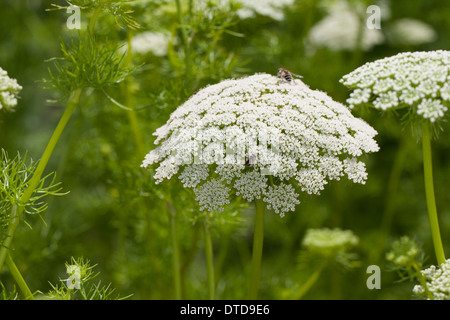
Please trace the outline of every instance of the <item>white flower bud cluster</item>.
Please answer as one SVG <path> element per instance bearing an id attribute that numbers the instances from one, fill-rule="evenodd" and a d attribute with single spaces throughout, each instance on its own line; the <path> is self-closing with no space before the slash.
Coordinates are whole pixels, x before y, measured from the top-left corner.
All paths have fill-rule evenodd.
<path id="1" fill-rule="evenodd" d="M 377 109 L 386 110 L 392 108 L 408 105 L 412 107 L 414 112 L 420 116 L 432 122 L 444 117 L 450 98 L 450 51 L 438 50 L 439 51 L 401 53 L 394 56 L 367 63 L 346 75 L 340 80 L 343 84 L 354 90 L 347 101 L 350 107 L 370 103 Z"/>
<path id="2" fill-rule="evenodd" d="M 430 292 L 434 300 L 450 300 L 450 259 L 447 259 L 446 262 L 441 264 L 440 267 L 432 266 L 426 269 L 421 271 L 422 275 L 426 277 L 426 284 L 428 292 Z M 426 296 L 426 292 L 425 288 L 421 285 L 416 285 L 413 289 L 413 293 L 419 296 Z"/>
<path id="3" fill-rule="evenodd" d="M 9 78 L 6 71 L 0 68 L 0 109 L 11 109 L 17 105 L 17 96 L 22 87 L 18 84 L 16 79 Z"/>
<path id="4" fill-rule="evenodd" d="M 379 147 L 373 138 L 378 133 L 361 119 L 355 118 L 345 106 L 333 100 L 323 92 L 312 90 L 300 80 L 289 83 L 267 74 L 257 74 L 239 79 L 228 79 L 200 90 L 172 113 L 169 120 L 154 133 L 158 147 L 146 155 L 142 167 L 158 164 L 154 177 L 157 183 L 177 175 L 185 187 L 193 188 L 202 210 L 213 210 L 223 208 L 232 194 L 249 201 L 262 198 L 268 207 L 283 216 L 285 212 L 293 211 L 298 203 L 299 190 L 312 194 L 320 194 L 328 180 L 338 180 L 344 176 L 356 183 L 364 183 L 367 177 L 364 164 L 357 158 L 366 153 L 378 151 Z"/>

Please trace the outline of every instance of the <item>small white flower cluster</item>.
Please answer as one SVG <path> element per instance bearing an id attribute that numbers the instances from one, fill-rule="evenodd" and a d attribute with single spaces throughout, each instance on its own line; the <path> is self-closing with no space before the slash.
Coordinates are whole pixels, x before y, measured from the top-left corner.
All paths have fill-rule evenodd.
<path id="1" fill-rule="evenodd" d="M 437 34 L 435 30 L 429 25 L 421 21 L 415 19 L 409 18 L 404 18 L 396 21 L 392 23 L 388 30 L 388 34 L 390 41 L 396 44 L 403 45 L 419 45 L 432 42 L 437 39 Z"/>
<path id="2" fill-rule="evenodd" d="M 428 292 L 431 293 L 433 300 L 450 300 L 450 259 L 447 259 L 446 262 L 441 264 L 440 267 L 432 266 L 426 269 L 421 271 L 422 275 L 426 277 L 426 284 Z M 413 289 L 413 294 L 420 296 L 426 296 L 426 292 L 425 288 L 421 285 L 416 285 Z"/>
<path id="3" fill-rule="evenodd" d="M 142 32 L 133 37 L 131 41 L 131 47 L 133 52 L 144 55 L 150 52 L 159 57 L 166 56 L 168 51 L 168 47 L 170 36 L 167 34 L 161 32 L 157 32 L 145 31 L 147 32 Z"/>
<path id="4" fill-rule="evenodd" d="M 193 188 L 202 210 L 212 210 L 219 209 L 226 205 L 232 193 L 248 201 L 262 198 L 268 207 L 283 216 L 285 212 L 293 211 L 299 203 L 297 189 L 310 194 L 320 194 L 328 180 L 338 180 L 344 176 L 356 183 L 365 183 L 367 176 L 364 164 L 357 158 L 366 153 L 378 151 L 379 147 L 373 138 L 378 133 L 361 119 L 355 118 L 345 106 L 333 100 L 323 92 L 312 90 L 300 80 L 289 83 L 269 74 L 257 74 L 239 79 L 228 79 L 200 90 L 173 112 L 166 124 L 156 130 L 154 134 L 157 138 L 155 142 L 159 146 L 146 155 L 142 167 L 159 164 L 154 176 L 156 184 L 177 175 L 185 187 Z"/>
<path id="5" fill-rule="evenodd" d="M 284 19 L 284 15 L 283 10 L 284 7 L 292 4 L 295 0 L 257 0 L 259 1 L 251 0 L 236 0 L 235 2 L 243 4 L 241 8 L 236 12 L 241 19 L 252 18 L 255 16 L 255 13 L 272 18 L 272 19 L 280 21 Z"/>
<path id="6" fill-rule="evenodd" d="M 377 109 L 385 110 L 406 105 L 413 107 L 416 113 L 424 118 L 434 122 L 438 119 L 442 118 L 447 110 L 447 106 L 450 101 L 450 88 L 449 84 L 450 76 L 450 51 L 438 50 L 426 52 L 412 52 L 401 53 L 391 57 L 380 59 L 366 64 L 341 78 L 341 83 L 354 90 L 347 101 L 351 108 L 357 105 L 371 103 Z"/>
<path id="7" fill-rule="evenodd" d="M 0 109 L 11 109 L 17 105 L 17 96 L 20 90 L 22 90 L 22 86 L 18 84 L 16 79 L 9 78 L 7 72 L 0 67 Z"/>
<path id="8" fill-rule="evenodd" d="M 375 46 L 384 42 L 384 36 L 380 29 L 370 29 L 361 23 L 360 11 L 361 7 L 350 4 L 345 1 L 338 1 L 331 3 L 327 9 L 328 15 L 314 25 L 310 30 L 306 40 L 306 47 L 308 55 L 313 55 L 318 48 L 326 48 L 332 51 L 351 51 L 359 48 L 365 51 L 369 50 Z"/>
<path id="9" fill-rule="evenodd" d="M 356 246 L 359 242 L 359 238 L 350 230 L 342 230 L 338 228 L 333 229 L 323 228 L 321 229 L 308 229 L 303 239 L 302 244 L 306 249 L 316 251 L 338 251 L 347 249 Z"/>

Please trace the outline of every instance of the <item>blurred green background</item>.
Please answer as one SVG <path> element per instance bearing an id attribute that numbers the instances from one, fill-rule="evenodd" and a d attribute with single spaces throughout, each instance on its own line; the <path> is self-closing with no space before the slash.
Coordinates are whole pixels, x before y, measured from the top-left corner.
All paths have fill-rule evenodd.
<path id="1" fill-rule="evenodd" d="M 95 90 L 85 90 L 82 100 L 52 155 L 47 171 L 55 171 L 67 195 L 47 199 L 50 207 L 41 217 L 27 215 L 14 240 L 13 256 L 31 290 L 49 291 L 51 284 L 66 277 L 64 263 L 72 257 L 84 257 L 96 265 L 103 283 L 111 283 L 122 296 L 133 294 L 132 299 L 174 299 L 174 291 L 171 267 L 170 225 L 166 206 L 167 194 L 171 193 L 177 213 L 177 229 L 180 248 L 183 299 L 207 299 L 206 269 L 198 210 L 192 194 L 173 181 L 170 185 L 154 185 L 150 172 L 139 167 L 144 155 L 139 152 L 126 110 L 119 108 Z M 335 28 L 327 28 L 323 21 L 342 9 L 337 1 L 295 0 L 276 10 L 269 8 L 265 1 L 258 4 L 276 14 L 271 16 L 257 6 L 246 11 L 253 14 L 244 18 L 241 5 L 231 6 L 223 1 L 192 1 L 194 13 L 187 21 L 189 30 L 195 30 L 191 50 L 192 73 L 187 78 L 175 1 L 133 1 L 129 6 L 142 28 L 130 31 L 105 15 L 95 30 L 110 42 L 125 46 L 127 36 L 137 37 L 148 31 L 166 35 L 167 40 L 139 52 L 137 41 L 132 63 L 137 69 L 130 81 L 145 153 L 154 148 L 152 133 L 167 121 L 170 114 L 196 90 L 224 79 L 262 72 L 275 74 L 281 65 L 302 76 L 305 83 L 344 103 L 350 92 L 338 81 L 341 77 L 364 63 L 405 51 L 450 49 L 450 2 L 439 0 L 348 1 L 347 6 L 361 15 L 361 30 L 365 30 L 366 8 L 373 3 L 381 8 L 381 27 L 372 43 L 368 34 L 352 45 L 351 36 L 355 29 L 345 30 L 350 22 L 335 22 Z M 298 258 L 305 231 L 310 228 L 337 227 L 351 230 L 361 239 L 357 249 L 359 267 L 347 270 L 330 266 L 306 295 L 306 299 L 411 299 L 413 281 L 400 282 L 397 274 L 388 270 L 385 255 L 391 242 L 406 234 L 423 245 L 427 264 L 436 264 L 429 230 L 423 182 L 421 147 L 419 139 L 393 114 L 382 114 L 373 110 L 354 110 L 354 114 L 364 119 L 378 131 L 377 141 L 382 149 L 366 158 L 368 177 L 366 185 L 357 185 L 344 181 L 331 181 L 320 196 L 300 195 L 301 204 L 284 218 L 267 211 L 260 293 L 261 299 L 282 299 L 306 280 L 312 271 L 299 268 Z M 64 102 L 50 102 L 59 97 L 57 92 L 45 89 L 41 79 L 48 78 L 49 58 L 61 55 L 60 43 L 77 36 L 77 30 L 67 30 L 66 21 L 69 15 L 64 10 L 46 11 L 54 2 L 64 6 L 65 1 L 25 0 L 2 0 L 0 4 L 0 66 L 23 87 L 15 112 L 0 114 L 0 146 L 11 155 L 28 152 L 28 158 L 39 159 L 63 111 Z M 246 276 L 251 258 L 253 217 L 251 206 L 235 203 L 223 213 L 213 216 L 212 225 L 218 299 L 244 299 L 247 291 Z M 445 122 L 438 139 L 433 142 L 433 154 L 436 197 L 444 247 L 450 255 L 450 195 L 446 188 L 450 171 L 449 161 L 450 129 Z M 373 264 L 379 265 L 382 269 L 380 290 L 368 290 L 366 267 Z M 107 91 L 114 99 L 126 104 L 119 85 L 117 89 Z M 405 29 L 398 25 L 407 18 L 418 23 Z M 327 46 L 327 39 L 338 39 L 341 46 Z M 12 281 L 4 271 L 0 277 L 6 284 Z M 187 15 L 188 1 L 183 2 L 183 15 Z M 368 39 L 365 47 L 357 46 Z"/>

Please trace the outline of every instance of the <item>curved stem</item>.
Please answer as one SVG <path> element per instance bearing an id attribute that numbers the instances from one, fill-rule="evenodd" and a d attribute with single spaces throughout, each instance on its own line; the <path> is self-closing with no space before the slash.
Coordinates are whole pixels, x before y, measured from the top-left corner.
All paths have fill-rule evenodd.
<path id="1" fill-rule="evenodd" d="M 318 279 L 324 268 L 326 264 L 327 263 L 322 263 L 309 278 L 303 285 L 294 297 L 293 299 L 296 300 L 300 300 L 315 283 Z"/>
<path id="2" fill-rule="evenodd" d="M 433 296 L 431 292 L 429 290 L 427 284 L 426 277 L 422 274 L 420 269 L 417 264 L 418 263 L 414 263 L 413 268 L 415 270 L 420 283 L 424 289 L 426 295 L 428 299 L 433 300 Z"/>
<path id="3" fill-rule="evenodd" d="M 38 185 L 52 153 L 64 129 L 80 99 L 82 88 L 75 90 L 69 99 L 67 106 L 59 122 L 48 143 L 33 175 L 29 181 L 27 188 L 19 199 L 19 205 L 14 205 L 11 209 L 10 219 L 7 231 L 7 235 L 2 247 L 0 249 L 0 271 L 5 261 L 7 251 L 10 247 L 16 229 L 19 223 L 22 214 L 24 210 L 24 206 L 23 205 L 27 203 L 31 197 L 35 189 Z"/>
<path id="4" fill-rule="evenodd" d="M 26 300 L 34 300 L 34 297 L 25 281 L 20 272 L 14 263 L 9 253 L 8 252 L 6 259 L 6 264 L 9 269 L 12 276 L 22 292 Z"/>
<path id="5" fill-rule="evenodd" d="M 10 248 L 14 235 L 16 229 L 18 225 L 20 220 L 19 219 L 17 209 L 17 205 L 13 205 L 10 210 L 8 227 L 6 231 L 6 235 L 4 240 L 0 247 L 0 272 L 7 257 L 9 248 Z"/>
<path id="6" fill-rule="evenodd" d="M 264 226 L 265 205 L 262 199 L 256 199 L 255 216 L 255 224 L 254 231 L 253 248 L 251 270 L 249 292 L 249 299 L 253 300 L 257 299 L 257 295 L 258 291 L 260 276 L 261 265 L 263 248 Z"/>
<path id="7" fill-rule="evenodd" d="M 204 225 L 204 234 L 205 248 L 205 252 L 207 268 L 208 280 L 209 297 L 210 301 L 215 299 L 215 280 L 214 273 L 213 250 L 211 238 L 209 228 L 209 213 L 207 213 L 205 218 Z"/>
<path id="8" fill-rule="evenodd" d="M 441 239 L 437 212 L 435 200 L 433 181 L 432 163 L 430 126 L 428 122 L 424 121 L 422 124 L 422 132 L 423 154 L 424 177 L 425 183 L 426 200 L 427 204 L 429 220 L 434 248 L 438 264 L 445 263 L 445 256 Z"/>
<path id="9" fill-rule="evenodd" d="M 21 197 L 20 200 L 21 203 L 26 203 L 30 198 L 35 189 L 39 182 L 48 162 L 53 151 L 61 135 L 73 112 L 79 101 L 81 95 L 82 89 L 80 88 L 74 91 L 69 99 L 65 110 L 47 145 L 35 171 L 31 179 L 30 180 L 27 188 Z"/>

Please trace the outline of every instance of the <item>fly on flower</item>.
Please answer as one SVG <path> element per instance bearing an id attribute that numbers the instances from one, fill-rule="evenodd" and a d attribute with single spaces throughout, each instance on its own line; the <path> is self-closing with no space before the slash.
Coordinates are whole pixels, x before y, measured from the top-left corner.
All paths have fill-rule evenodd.
<path id="1" fill-rule="evenodd" d="M 279 68 L 278 71 L 277 76 L 282 79 L 290 83 L 290 82 L 294 80 L 293 77 L 300 78 L 298 79 L 303 78 L 302 76 L 295 74 L 284 68 Z"/>
<path id="2" fill-rule="evenodd" d="M 246 159 L 245 166 L 248 167 L 254 164 L 255 162 L 256 164 L 256 155 L 252 154 L 252 155 L 246 157 Z"/>

